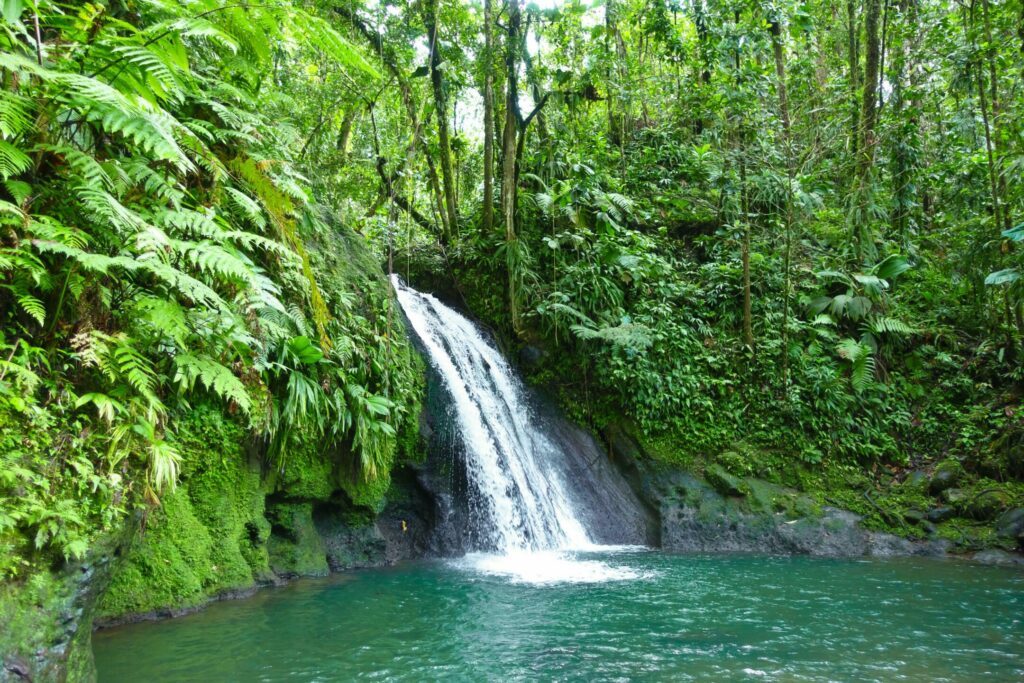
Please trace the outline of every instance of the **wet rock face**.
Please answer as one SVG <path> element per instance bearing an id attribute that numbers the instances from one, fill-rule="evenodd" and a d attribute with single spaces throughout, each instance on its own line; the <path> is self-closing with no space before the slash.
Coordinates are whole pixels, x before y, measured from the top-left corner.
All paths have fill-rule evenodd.
<path id="1" fill-rule="evenodd" d="M 0 683 L 87 681 L 96 678 L 91 646 L 92 620 L 98 599 L 110 581 L 115 554 L 124 542 L 127 531 L 109 536 L 96 543 L 83 561 L 69 563 L 61 569 L 29 585 L 22 586 L 6 585 L 0 598 Z M 126 527 L 135 527 L 132 520 Z"/>
<path id="2" fill-rule="evenodd" d="M 914 543 L 891 535 L 867 531 L 859 525 L 859 517 L 852 513 L 827 507 L 818 514 L 800 517 L 795 510 L 788 513 L 755 510 L 743 501 L 725 498 L 703 482 L 687 475 L 685 493 L 663 497 L 660 508 L 662 522 L 661 535 L 663 549 L 680 552 L 737 552 L 779 554 L 798 554 L 830 557 L 928 555 L 941 555 L 945 547 L 940 543 Z"/>
<path id="3" fill-rule="evenodd" d="M 321 509 L 315 510 L 313 516 L 314 524 L 323 546 L 328 567 L 333 573 L 350 569 L 379 566 L 386 563 L 386 542 L 373 520 L 363 515 L 345 512 L 337 508 Z"/>
<path id="4" fill-rule="evenodd" d="M 620 429 L 610 428 L 606 435 L 619 461 L 630 464 L 633 474 L 630 478 L 641 497 L 656 509 L 660 524 L 660 538 L 662 549 L 678 552 L 730 552 L 815 555 L 832 557 L 930 555 L 945 554 L 948 544 L 944 541 L 914 542 L 888 534 L 869 531 L 863 528 L 857 514 L 833 508 L 819 508 L 813 499 L 794 490 L 751 477 L 738 477 L 718 465 L 712 465 L 701 475 L 661 465 L 646 455 L 636 440 Z M 918 524 L 931 524 L 922 512 Z"/>

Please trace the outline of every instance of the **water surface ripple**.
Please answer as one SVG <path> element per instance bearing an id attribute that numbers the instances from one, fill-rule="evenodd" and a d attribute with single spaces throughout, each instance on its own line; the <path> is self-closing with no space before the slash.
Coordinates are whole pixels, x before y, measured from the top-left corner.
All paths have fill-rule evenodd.
<path id="1" fill-rule="evenodd" d="M 1024 573 L 949 561 L 919 560 L 866 561 L 742 556 L 685 556 L 621 549 L 611 553 L 587 553 L 583 560 L 612 569 L 607 581 L 593 581 L 593 572 L 542 574 L 544 580 L 531 582 L 467 562 L 425 562 L 303 581 L 240 601 L 220 603 L 190 617 L 96 633 L 94 641 L 100 683 L 120 681 L 239 681 L 448 680 L 679 681 L 694 680 L 845 681 L 1024 681 Z"/>

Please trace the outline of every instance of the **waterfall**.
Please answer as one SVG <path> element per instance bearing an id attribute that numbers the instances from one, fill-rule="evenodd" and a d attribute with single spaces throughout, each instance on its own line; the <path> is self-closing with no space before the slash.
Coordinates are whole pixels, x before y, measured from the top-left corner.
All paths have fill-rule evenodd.
<path id="1" fill-rule="evenodd" d="M 585 527 L 586 516 L 573 495 L 572 469 L 566 454 L 535 416 L 528 395 L 504 357 L 473 323 L 429 294 L 416 292 L 393 275 L 393 282 L 401 307 L 450 395 L 458 434 L 464 452 L 466 475 L 470 488 L 470 504 L 477 533 L 487 547 L 474 549 L 508 555 L 524 552 L 594 548 L 592 533 Z"/>

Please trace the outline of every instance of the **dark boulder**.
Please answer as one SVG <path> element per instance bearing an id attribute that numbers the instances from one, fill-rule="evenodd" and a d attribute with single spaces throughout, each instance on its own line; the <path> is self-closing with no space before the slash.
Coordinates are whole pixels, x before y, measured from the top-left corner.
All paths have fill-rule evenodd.
<path id="1" fill-rule="evenodd" d="M 1001 538 L 1020 542 L 1024 536 L 1024 508 L 1016 508 L 1003 513 L 997 520 L 995 524 L 996 534 Z"/>
<path id="2" fill-rule="evenodd" d="M 926 521 L 926 515 L 923 511 L 911 509 L 905 512 L 903 516 L 906 521 L 911 524 L 918 525 L 925 521 Z"/>
<path id="3" fill-rule="evenodd" d="M 934 495 L 941 493 L 955 486 L 960 480 L 963 474 L 963 469 L 961 465 L 958 461 L 952 459 L 948 459 L 939 463 L 936 467 L 929 482 L 929 492 Z"/>
<path id="4" fill-rule="evenodd" d="M 943 491 L 941 496 L 943 500 L 955 509 L 959 509 L 968 501 L 968 493 L 962 489 L 956 488 L 951 488 Z"/>
<path id="5" fill-rule="evenodd" d="M 942 506 L 933 509 L 928 512 L 926 517 L 929 522 L 936 523 L 940 523 L 956 517 L 956 510 L 949 506 Z"/>

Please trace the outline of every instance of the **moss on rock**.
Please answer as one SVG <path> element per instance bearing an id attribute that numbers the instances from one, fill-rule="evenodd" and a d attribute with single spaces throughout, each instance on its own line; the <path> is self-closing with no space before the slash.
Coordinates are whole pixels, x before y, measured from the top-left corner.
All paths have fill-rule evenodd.
<path id="1" fill-rule="evenodd" d="M 100 607 L 100 618 L 113 619 L 132 614 L 192 608 L 223 592 L 244 589 L 272 577 L 266 545 L 271 526 L 264 516 L 265 493 L 258 465 L 250 463 L 245 452 L 245 429 L 213 407 L 199 406 L 179 423 L 178 446 L 185 464 L 182 484 L 172 493 L 164 495 L 160 507 L 151 511 L 139 537 L 132 543 Z"/>
<path id="2" fill-rule="evenodd" d="M 313 504 L 309 502 L 296 502 L 282 501 L 271 503 L 268 507 L 268 514 L 272 527 L 272 532 L 268 542 L 268 548 L 271 567 L 276 574 L 286 577 L 303 576 L 322 576 L 328 574 L 327 552 L 314 524 L 312 513 Z"/>

